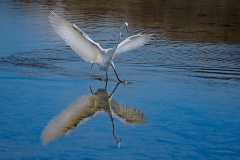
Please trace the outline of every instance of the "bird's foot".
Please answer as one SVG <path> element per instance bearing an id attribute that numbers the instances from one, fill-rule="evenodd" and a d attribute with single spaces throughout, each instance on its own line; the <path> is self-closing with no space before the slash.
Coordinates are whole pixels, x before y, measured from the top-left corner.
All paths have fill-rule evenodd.
<path id="1" fill-rule="evenodd" d="M 119 83 L 121 83 L 125 85 L 133 84 L 131 82 L 127 82 L 126 80 L 119 80 Z"/>

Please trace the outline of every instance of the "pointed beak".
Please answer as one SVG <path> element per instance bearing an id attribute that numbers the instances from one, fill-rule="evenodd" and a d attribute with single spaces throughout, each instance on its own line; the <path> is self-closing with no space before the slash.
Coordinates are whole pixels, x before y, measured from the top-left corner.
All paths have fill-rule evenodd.
<path id="1" fill-rule="evenodd" d="M 125 22 L 125 27 L 128 32 L 128 24 L 129 23 Z"/>

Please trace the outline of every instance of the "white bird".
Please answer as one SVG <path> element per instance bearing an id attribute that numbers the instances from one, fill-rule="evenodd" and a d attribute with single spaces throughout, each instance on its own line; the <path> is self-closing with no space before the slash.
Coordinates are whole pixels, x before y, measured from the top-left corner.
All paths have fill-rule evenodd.
<path id="1" fill-rule="evenodd" d="M 91 68 L 92 69 L 93 64 L 96 63 L 99 67 L 100 70 L 106 71 L 106 80 L 108 80 L 108 76 L 107 74 L 108 68 L 112 67 L 115 73 L 118 80 L 119 81 L 123 83 L 119 78 L 115 69 L 115 67 L 113 61 L 114 57 L 124 52 L 139 48 L 141 46 L 147 43 L 153 34 L 139 34 L 129 37 L 123 41 L 119 44 L 119 43 L 121 36 L 122 29 L 124 28 L 128 29 L 128 23 L 126 22 L 120 27 L 120 31 L 118 41 L 117 39 L 116 45 L 112 48 L 107 49 L 103 49 L 99 44 L 95 42 L 91 39 L 79 28 L 74 24 L 72 24 L 60 17 L 52 11 L 50 11 L 50 13 L 48 17 L 50 22 L 50 23 L 55 31 L 81 58 L 87 62 L 91 62 L 92 63 Z"/>
<path id="2" fill-rule="evenodd" d="M 110 95 L 106 90 L 106 85 L 105 89 L 99 88 L 95 94 L 91 91 L 91 95 L 84 95 L 79 98 L 51 120 L 49 122 L 45 127 L 42 133 L 41 138 L 44 145 L 53 140 L 59 136 L 63 134 L 67 134 L 74 130 L 78 126 L 85 122 L 92 117 L 93 117 L 99 113 L 104 112 L 109 116 L 112 124 L 112 130 L 113 136 L 117 144 L 120 145 L 121 139 L 118 139 L 115 134 L 115 127 L 113 117 L 114 116 L 120 120 L 129 124 L 142 124 L 146 123 L 146 118 L 144 114 L 140 111 L 134 108 L 123 105 L 112 99 L 113 94 L 118 86 L 119 82 L 115 87 Z"/>

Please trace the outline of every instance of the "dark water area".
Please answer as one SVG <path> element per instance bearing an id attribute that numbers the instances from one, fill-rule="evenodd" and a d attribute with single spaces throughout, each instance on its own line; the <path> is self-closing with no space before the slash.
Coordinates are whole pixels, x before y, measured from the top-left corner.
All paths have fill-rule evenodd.
<path id="1" fill-rule="evenodd" d="M 62 1 L 2 0 L 0 6 L 0 69 L 0 159 L 152 159 L 240 159 L 240 153 L 240 24 L 240 2 L 236 0 L 228 1 L 185 0 L 175 1 L 145 1 L 141 0 L 133 1 L 75 1 Z M 129 30 L 122 33 L 122 40 L 135 34 L 142 33 L 154 33 L 152 39 L 144 46 L 137 50 L 127 52 L 114 59 L 115 66 L 120 78 L 132 83 L 128 85 L 118 84 L 113 70 L 109 69 L 109 80 L 107 84 L 97 79 L 106 74 L 94 66 L 92 76 L 90 72 L 91 64 L 85 62 L 57 35 L 49 24 L 47 16 L 51 9 L 65 19 L 81 28 L 88 36 L 105 48 L 113 47 L 118 37 L 118 29 L 126 20 L 129 25 Z"/>

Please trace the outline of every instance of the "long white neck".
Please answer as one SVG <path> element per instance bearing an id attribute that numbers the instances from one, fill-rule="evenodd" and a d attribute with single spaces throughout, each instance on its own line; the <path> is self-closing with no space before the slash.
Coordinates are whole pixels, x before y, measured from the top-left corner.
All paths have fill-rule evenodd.
<path id="1" fill-rule="evenodd" d="M 121 38 L 121 34 L 123 27 L 124 29 L 124 23 L 120 28 L 119 37 L 117 41 L 115 46 L 113 47 L 114 51 L 115 52 L 117 48 Z"/>
<path id="2" fill-rule="evenodd" d="M 121 38 L 121 34 L 122 30 L 125 26 L 125 24 L 123 24 L 120 28 L 119 37 L 115 45 L 106 55 L 106 57 L 110 63 L 110 59 L 111 61 L 114 57 L 114 55 L 117 49 L 119 42 Z"/>

